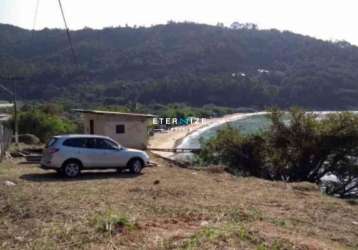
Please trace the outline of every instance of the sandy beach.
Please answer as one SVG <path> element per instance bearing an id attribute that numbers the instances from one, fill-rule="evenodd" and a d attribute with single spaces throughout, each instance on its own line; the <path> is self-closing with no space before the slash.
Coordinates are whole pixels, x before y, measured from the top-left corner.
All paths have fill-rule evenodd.
<path id="1" fill-rule="evenodd" d="M 263 114 L 266 112 L 258 112 L 256 113 L 236 113 L 216 118 L 206 119 L 204 123 L 187 125 L 174 128 L 165 132 L 160 133 L 156 133 L 150 137 L 148 147 L 151 148 L 170 149 L 178 147 L 178 148 L 182 148 L 181 143 L 188 139 L 192 136 L 196 136 L 204 130 L 209 129 L 212 127 L 219 126 L 225 123 L 245 118 L 249 116 Z M 170 158 L 175 154 L 170 152 L 154 151 L 153 152 L 163 157 Z"/>

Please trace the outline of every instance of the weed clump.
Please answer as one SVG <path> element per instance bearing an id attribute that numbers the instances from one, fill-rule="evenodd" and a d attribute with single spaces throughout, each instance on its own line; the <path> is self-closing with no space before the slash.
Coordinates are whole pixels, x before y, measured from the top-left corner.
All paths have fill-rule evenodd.
<path id="1" fill-rule="evenodd" d="M 128 216 L 120 214 L 110 213 L 105 213 L 107 214 L 97 216 L 94 220 L 95 227 L 98 232 L 114 234 L 121 234 L 138 228 L 138 227 L 137 223 L 129 218 Z"/>

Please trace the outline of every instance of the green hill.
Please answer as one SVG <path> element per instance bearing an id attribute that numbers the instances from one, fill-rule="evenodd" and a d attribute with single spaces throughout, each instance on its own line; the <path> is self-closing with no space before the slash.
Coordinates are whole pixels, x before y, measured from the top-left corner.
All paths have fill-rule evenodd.
<path id="1" fill-rule="evenodd" d="M 18 83 L 18 92 L 21 99 L 41 101 L 56 100 L 65 100 L 83 104 L 97 104 L 110 105 L 134 103 L 167 103 L 180 102 L 195 106 L 207 104 L 235 107 L 251 107 L 262 108 L 273 105 L 284 107 L 295 105 L 317 109 L 350 109 L 358 107 L 358 48 L 345 42 L 328 42 L 288 32 L 281 32 L 277 30 L 261 30 L 249 28 L 237 29 L 191 23 L 168 23 L 147 28 L 141 27 L 126 27 L 106 28 L 102 30 L 85 29 L 71 32 L 78 64 L 74 64 L 64 30 L 54 29 L 46 29 L 34 32 L 7 25 L 0 25 L 0 74 L 7 76 L 25 76 L 26 79 Z M 12 83 L 3 82 L 10 88 Z"/>

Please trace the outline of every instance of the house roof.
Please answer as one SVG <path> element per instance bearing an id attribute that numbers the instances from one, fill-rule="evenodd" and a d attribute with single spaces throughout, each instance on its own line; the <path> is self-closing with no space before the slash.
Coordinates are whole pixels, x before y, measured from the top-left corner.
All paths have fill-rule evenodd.
<path id="1" fill-rule="evenodd" d="M 7 108 L 12 107 L 15 105 L 12 103 L 4 102 L 0 101 L 0 108 Z"/>
<path id="2" fill-rule="evenodd" d="M 74 112 L 76 112 L 88 114 L 92 114 L 107 115 L 114 115 L 121 116 L 134 117 L 151 118 L 156 117 L 155 115 L 149 114 L 131 113 L 121 112 L 107 111 L 93 110 L 77 109 L 73 109 Z"/>
<path id="3" fill-rule="evenodd" d="M 11 115 L 7 114 L 0 114 L 0 122 L 7 121 L 11 118 Z"/>

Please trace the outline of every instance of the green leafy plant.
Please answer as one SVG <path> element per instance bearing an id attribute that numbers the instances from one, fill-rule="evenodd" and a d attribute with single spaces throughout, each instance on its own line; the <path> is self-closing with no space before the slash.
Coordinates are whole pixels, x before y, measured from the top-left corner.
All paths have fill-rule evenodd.
<path id="1" fill-rule="evenodd" d="M 274 108 L 268 116 L 271 126 L 267 131 L 252 135 L 242 135 L 238 129 L 227 127 L 218 132 L 217 136 L 211 139 L 202 145 L 201 159 L 206 163 L 225 164 L 230 168 L 233 173 L 245 176 L 254 176 L 274 180 L 282 180 L 290 182 L 298 182 L 305 181 L 319 183 L 322 177 L 328 174 L 335 175 L 339 181 L 326 188 L 327 193 L 343 197 L 358 193 L 358 116 L 347 112 L 329 114 L 324 118 L 319 118 L 316 114 L 308 113 L 298 109 L 293 109 L 287 114 Z"/>
<path id="2" fill-rule="evenodd" d="M 67 118 L 60 115 L 56 113 L 48 113 L 44 111 L 39 108 L 24 111 L 20 111 L 18 115 L 18 126 L 20 134 L 32 134 L 38 137 L 42 142 L 46 142 L 50 137 L 55 135 L 60 134 L 72 133 L 77 131 L 77 125 L 72 121 Z M 14 120 L 12 119 L 8 122 L 8 126 L 13 127 Z"/>

